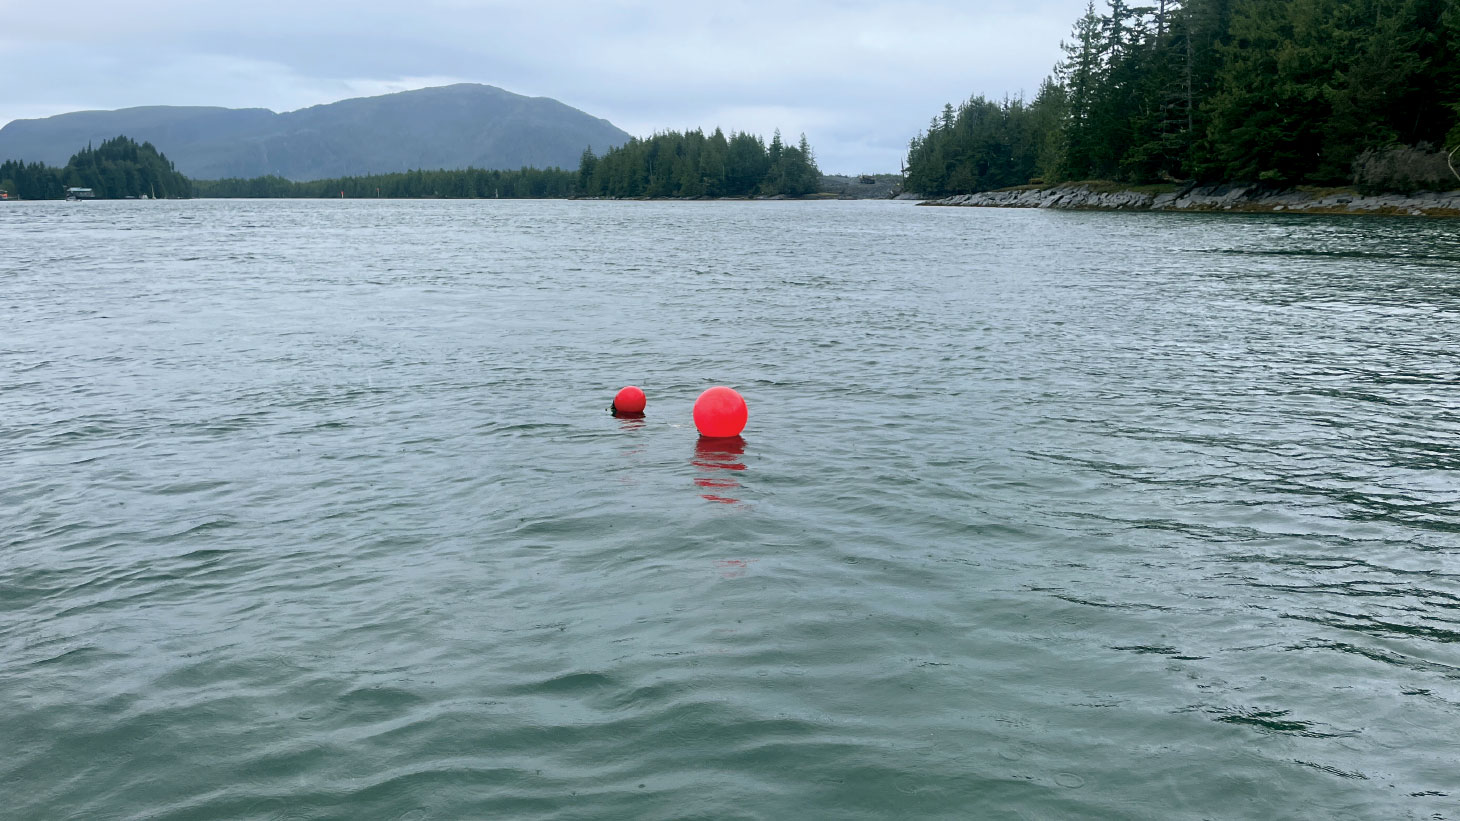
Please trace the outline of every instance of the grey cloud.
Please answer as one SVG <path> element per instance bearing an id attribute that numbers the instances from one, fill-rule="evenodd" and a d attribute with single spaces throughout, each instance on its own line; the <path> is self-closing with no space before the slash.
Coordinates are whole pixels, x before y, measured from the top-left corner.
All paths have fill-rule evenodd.
<path id="1" fill-rule="evenodd" d="M 27 33 L 26 40 L 0 40 L 0 122 L 82 108 L 111 108 L 149 104 L 204 104 L 286 110 L 348 97 L 457 81 L 486 82 L 519 93 L 554 97 L 634 132 L 696 127 L 807 134 L 827 171 L 896 171 L 907 142 L 943 105 L 975 94 L 1033 93 L 1059 55 L 1058 43 L 1084 8 L 1084 0 L 869 2 L 732 2 L 710 5 L 631 1 L 512 3 L 487 0 L 426 0 L 414 3 L 258 0 L 245 4 L 142 0 L 121 4 L 84 0 L 63 5 L 34 2 L 7 13 L 7 30 Z M 56 60 L 59 48 L 74 57 Z"/>

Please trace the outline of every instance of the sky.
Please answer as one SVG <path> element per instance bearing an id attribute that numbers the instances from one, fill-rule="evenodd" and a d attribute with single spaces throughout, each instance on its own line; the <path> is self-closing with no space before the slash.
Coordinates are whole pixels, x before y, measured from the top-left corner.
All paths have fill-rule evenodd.
<path id="1" fill-rule="evenodd" d="M 946 104 L 976 95 L 1034 97 L 1087 0 L 914 0 L 907 2 L 725 0 L 711 4 L 654 0 L 411 0 L 228 0 L 0 0 L 0 123 L 81 110 L 151 105 L 206 105 L 267 108 L 281 112 L 342 99 L 461 82 L 487 83 L 523 95 L 552 97 L 643 137 L 656 131 L 719 127 L 767 136 L 777 127 L 791 141 L 806 133 L 824 173 L 896 173 L 909 141 Z"/>

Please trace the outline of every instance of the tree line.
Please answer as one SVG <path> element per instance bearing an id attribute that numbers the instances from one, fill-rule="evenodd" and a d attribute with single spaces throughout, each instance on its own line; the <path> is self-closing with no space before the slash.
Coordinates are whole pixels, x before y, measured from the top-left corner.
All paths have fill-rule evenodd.
<path id="1" fill-rule="evenodd" d="M 586 148 L 576 172 L 557 168 L 506 171 L 475 169 L 407 172 L 299 182 L 273 177 L 192 182 L 199 197 L 392 198 L 449 198 L 690 197 L 801 196 L 819 191 L 821 176 L 804 134 L 797 145 L 785 145 L 777 131 L 768 145 L 759 136 L 741 132 L 728 137 L 718 128 L 707 137 L 702 131 L 658 133 L 646 139 L 635 138 L 598 156 Z"/>
<path id="2" fill-rule="evenodd" d="M 1377 191 L 1460 187 L 1450 170 L 1445 148 L 1460 145 L 1460 4 L 1452 0 L 1150 0 L 1140 7 L 1114 0 L 1099 14 L 1092 0 L 1063 46 L 1064 56 L 1032 101 L 975 97 L 955 108 L 950 104 L 911 142 L 907 162 L 907 189 L 930 195 L 968 193 L 1023 184 L 1100 179 L 1132 183 L 1241 181 L 1275 186 L 1357 184 Z"/>
<path id="3" fill-rule="evenodd" d="M 171 198 L 192 196 L 192 186 L 189 180 L 175 169 L 174 165 L 150 143 L 139 143 L 120 135 L 94 148 L 90 146 L 74 155 L 63 168 L 54 168 L 41 163 L 27 163 L 11 160 L 0 164 L 0 188 L 20 199 L 64 199 L 68 188 L 88 188 L 96 198 L 117 199 L 131 197 Z"/>
<path id="4" fill-rule="evenodd" d="M 700 130 L 658 133 L 645 140 L 637 138 L 598 157 L 589 149 L 584 152 L 578 172 L 578 191 L 585 196 L 630 197 L 689 197 L 802 196 L 819 191 L 821 175 L 804 133 L 795 146 L 785 145 L 778 130 L 768 145 L 757 135 L 741 132 L 726 136 L 718 127 L 708 137 Z"/>
<path id="5" fill-rule="evenodd" d="M 577 171 L 556 168 L 505 170 L 478 169 L 415 171 L 297 182 L 273 175 L 249 179 L 187 180 L 147 142 L 140 145 L 123 136 L 77 153 L 63 170 L 11 160 L 0 166 L 0 186 L 21 199 L 52 199 L 64 197 L 66 187 L 91 187 L 99 199 L 131 196 L 235 198 L 466 198 L 673 197 L 801 196 L 819 191 L 821 176 L 804 134 L 797 145 L 785 145 L 777 131 L 768 146 L 759 136 L 742 132 L 727 137 L 718 127 L 709 137 L 700 131 L 658 133 L 647 139 L 636 138 L 599 156 L 586 149 Z"/>
<path id="6" fill-rule="evenodd" d="M 565 198 L 575 195 L 576 173 L 556 168 L 541 169 L 497 170 L 469 168 L 460 170 L 412 171 L 298 182 L 275 176 L 246 179 L 193 180 L 195 196 L 209 198 L 488 198 Z"/>

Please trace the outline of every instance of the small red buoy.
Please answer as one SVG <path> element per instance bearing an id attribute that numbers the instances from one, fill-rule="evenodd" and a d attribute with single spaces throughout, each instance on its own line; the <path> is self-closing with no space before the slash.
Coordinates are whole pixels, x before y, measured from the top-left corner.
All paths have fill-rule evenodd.
<path id="1" fill-rule="evenodd" d="M 693 408 L 694 423 L 702 436 L 713 438 L 737 437 L 745 427 L 748 417 L 748 409 L 744 399 L 739 393 L 729 387 L 717 386 L 704 391 L 696 401 Z"/>
<path id="2" fill-rule="evenodd" d="M 646 397 L 643 391 L 635 386 L 626 386 L 617 393 L 613 401 L 613 411 L 620 413 L 638 414 L 643 412 L 646 406 Z"/>

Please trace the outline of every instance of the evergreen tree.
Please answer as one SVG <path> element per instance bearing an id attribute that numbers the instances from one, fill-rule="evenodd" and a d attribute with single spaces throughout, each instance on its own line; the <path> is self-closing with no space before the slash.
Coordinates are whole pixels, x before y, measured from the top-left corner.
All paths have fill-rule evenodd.
<path id="1" fill-rule="evenodd" d="M 927 195 L 987 189 L 1035 169 L 1031 176 L 1048 182 L 1102 178 L 1142 183 L 1188 179 L 1262 182 L 1277 185 L 1344 182 L 1355 179 L 1362 157 L 1368 186 L 1375 186 L 1373 168 L 1427 163 L 1434 146 L 1460 146 L 1460 3 L 1455 0 L 1162 0 L 1139 8 L 1124 0 L 1110 0 L 1103 15 L 1091 1 L 1063 46 L 1065 56 L 1030 106 L 974 100 L 955 110 L 950 104 L 909 144 L 907 186 Z"/>
<path id="2" fill-rule="evenodd" d="M 598 159 L 590 146 L 584 150 L 580 160 L 578 179 L 578 190 L 588 192 L 598 163 Z"/>
<path id="3" fill-rule="evenodd" d="M 726 166 L 729 148 L 728 141 L 721 129 L 717 128 L 707 140 L 699 158 L 699 173 L 706 196 L 718 197 L 724 195 L 726 190 Z"/>
<path id="4" fill-rule="evenodd" d="M 1101 36 L 1104 25 L 1095 10 L 1094 1 L 1090 0 L 1085 13 L 1075 24 L 1073 41 L 1061 44 L 1067 58 L 1055 69 L 1065 89 L 1066 105 L 1063 140 L 1062 165 L 1058 172 L 1063 179 L 1088 178 L 1095 165 L 1097 152 L 1095 115 L 1106 63 L 1106 40 Z"/>
<path id="5" fill-rule="evenodd" d="M 1331 111 L 1323 83 L 1334 76 L 1336 52 L 1325 45 L 1334 32 L 1328 24 L 1340 0 L 1241 0 L 1233 10 L 1231 45 L 1224 48 L 1225 60 L 1218 91 L 1211 101 L 1213 141 L 1228 178 L 1283 183 L 1296 183 L 1320 166 L 1324 129 Z"/>
<path id="6" fill-rule="evenodd" d="M 191 196 L 191 184 L 172 164 L 149 143 L 138 144 L 127 137 L 119 136 L 94 148 L 90 146 L 73 156 L 62 173 L 68 187 L 92 188 L 97 198 L 153 197 L 162 198 Z"/>
<path id="7" fill-rule="evenodd" d="M 728 139 L 718 127 L 708 138 L 701 130 L 657 133 L 646 140 L 634 139 L 591 160 L 585 155 L 578 172 L 578 189 L 589 196 L 630 197 L 687 197 L 773 195 L 802 196 L 819 191 L 821 177 L 804 134 L 798 146 L 785 146 L 777 131 L 769 148 L 755 135 L 734 132 Z"/>
<path id="8" fill-rule="evenodd" d="M 911 190 L 931 195 L 971 192 L 1027 183 L 1044 173 L 1044 163 L 1058 164 L 1062 158 L 1054 150 L 1060 143 L 1064 95 L 1047 83 L 1032 106 L 1019 99 L 1006 99 L 999 104 L 978 96 L 962 104 L 951 117 L 935 118 L 928 131 L 912 140 L 906 165 L 906 186 Z"/>

